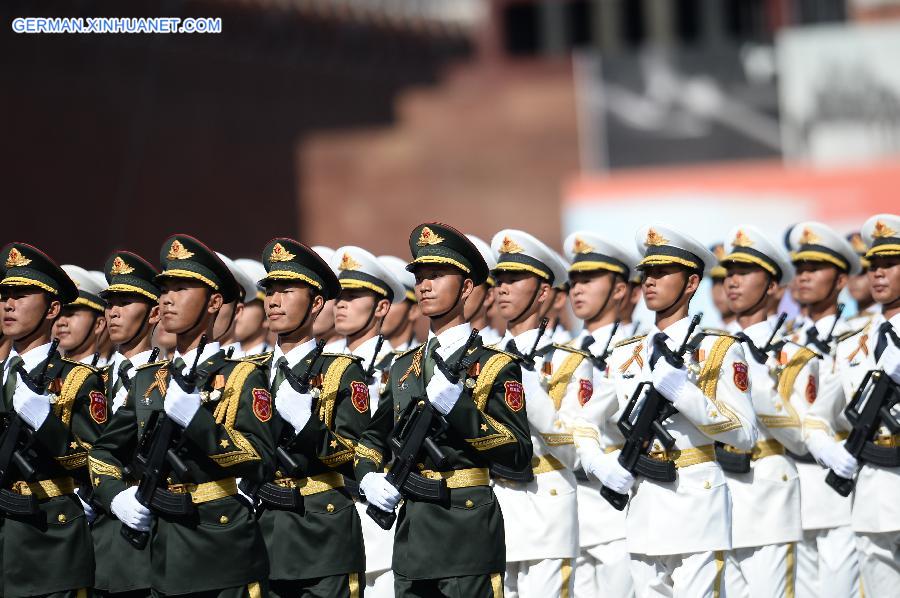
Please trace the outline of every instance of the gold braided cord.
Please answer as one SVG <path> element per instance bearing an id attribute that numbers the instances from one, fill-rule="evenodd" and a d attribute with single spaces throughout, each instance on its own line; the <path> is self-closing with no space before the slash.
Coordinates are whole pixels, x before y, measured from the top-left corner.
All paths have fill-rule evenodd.
<path id="1" fill-rule="evenodd" d="M 698 385 L 703 394 L 715 404 L 721 414 L 726 417 L 727 421 L 718 423 L 698 426 L 701 431 L 708 435 L 714 435 L 740 428 L 741 424 L 739 417 L 722 401 L 717 400 L 717 386 L 723 363 L 728 351 L 736 339 L 730 336 L 723 336 L 717 338 L 710 350 L 709 356 L 705 361 L 699 377 Z"/>
<path id="2" fill-rule="evenodd" d="M 213 415 L 217 424 L 222 424 L 227 434 L 237 450 L 225 453 L 208 456 L 220 466 L 225 467 L 231 466 L 248 461 L 260 459 L 259 455 L 251 443 L 238 431 L 234 427 L 240 402 L 240 396 L 247 378 L 257 367 L 251 362 L 241 362 L 234 368 L 226 381 L 222 396 L 217 405 Z"/>
<path id="3" fill-rule="evenodd" d="M 556 410 L 559 410 L 566 393 L 566 390 L 573 374 L 584 359 L 584 355 L 577 353 L 570 353 L 565 359 L 558 370 L 553 375 L 549 383 L 548 393 L 553 401 Z"/>

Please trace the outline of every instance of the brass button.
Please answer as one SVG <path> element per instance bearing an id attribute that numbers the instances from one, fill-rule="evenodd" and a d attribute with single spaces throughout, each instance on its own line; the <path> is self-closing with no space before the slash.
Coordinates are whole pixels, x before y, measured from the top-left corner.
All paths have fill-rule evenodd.
<path id="1" fill-rule="evenodd" d="M 59 523 L 66 523 L 67 519 L 67 515 L 60 513 L 57 518 Z"/>
<path id="2" fill-rule="evenodd" d="M 335 508 L 333 504 L 329 503 L 328 505 L 327 503 L 326 510 L 327 512 L 332 513 L 335 511 Z"/>
<path id="3" fill-rule="evenodd" d="M 711 488 L 711 484 L 709 481 L 705 481 L 704 484 L 704 489 L 709 489 Z"/>
<path id="4" fill-rule="evenodd" d="M 275 472 L 275 476 L 276 478 L 280 478 L 283 477 L 283 473 L 279 470 L 276 470 Z"/>
<path id="5" fill-rule="evenodd" d="M 469 499 L 465 502 L 466 509 L 467 508 L 472 508 L 474 505 L 473 501 Z"/>
<path id="6" fill-rule="evenodd" d="M 788 481 L 788 476 L 787 474 L 783 474 L 782 476 L 782 480 L 786 482 Z"/>
<path id="7" fill-rule="evenodd" d="M 170 484 L 174 484 L 174 479 L 172 477 L 168 477 L 167 479 L 167 483 Z"/>
<path id="8" fill-rule="evenodd" d="M 555 496 L 557 495 L 557 491 L 554 487 L 552 490 L 551 488 L 549 492 L 551 496 Z"/>
<path id="9" fill-rule="evenodd" d="M 229 522 L 229 518 L 227 516 L 223 515 L 219 518 L 220 524 L 224 525 L 228 523 Z"/>
<path id="10" fill-rule="evenodd" d="M 718 417 L 718 413 L 715 411 L 710 411 L 709 413 L 709 417 L 713 419 Z"/>
<path id="11" fill-rule="evenodd" d="M 418 463 L 417 462 L 417 467 L 420 471 L 425 469 L 425 467 L 424 463 L 420 463 L 422 462 Z"/>

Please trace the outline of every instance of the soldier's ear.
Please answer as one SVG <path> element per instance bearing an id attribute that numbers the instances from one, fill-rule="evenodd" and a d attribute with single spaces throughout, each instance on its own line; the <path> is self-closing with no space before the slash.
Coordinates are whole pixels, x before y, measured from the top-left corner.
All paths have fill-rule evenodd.
<path id="1" fill-rule="evenodd" d="M 311 294 L 312 305 L 311 308 L 311 313 L 316 317 L 323 308 L 325 303 L 323 296 L 316 294 Z"/>
<path id="2" fill-rule="evenodd" d="M 460 298 L 462 302 L 470 296 L 474 289 L 474 284 L 471 278 L 464 278 Z"/>
<path id="3" fill-rule="evenodd" d="M 685 293 L 693 296 L 696 292 L 698 290 L 701 279 L 700 275 L 694 271 L 690 271 L 688 274 L 687 284 L 685 288 Z"/>
<path id="4" fill-rule="evenodd" d="M 151 326 L 155 326 L 159 322 L 160 318 L 160 313 L 159 306 L 160 305 L 156 304 L 151 306 L 148 317 L 148 322 Z"/>
<path id="5" fill-rule="evenodd" d="M 613 287 L 611 299 L 614 302 L 621 302 L 625 298 L 628 291 L 628 286 L 626 282 L 616 275 L 613 279 Z"/>
<path id="6" fill-rule="evenodd" d="M 54 321 L 60 316 L 61 312 L 62 305 L 60 301 L 52 297 L 48 296 L 49 304 L 47 312 L 45 319 L 52 321 Z"/>
<path id="7" fill-rule="evenodd" d="M 210 294 L 207 304 L 207 308 L 208 312 L 214 314 L 220 311 L 224 304 L 224 299 L 222 293 L 214 292 Z"/>
<path id="8" fill-rule="evenodd" d="M 839 271 L 836 282 L 836 288 L 838 291 L 843 290 L 847 283 L 849 279 L 849 275 L 845 272 Z"/>
<path id="9" fill-rule="evenodd" d="M 388 313 L 392 304 L 386 299 L 381 299 L 376 302 L 375 317 L 384 318 Z"/>

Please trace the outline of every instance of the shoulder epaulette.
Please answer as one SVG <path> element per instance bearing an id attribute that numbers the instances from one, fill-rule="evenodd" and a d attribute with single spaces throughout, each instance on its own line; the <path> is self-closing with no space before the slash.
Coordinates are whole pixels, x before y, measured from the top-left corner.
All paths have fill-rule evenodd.
<path id="1" fill-rule="evenodd" d="M 734 335 L 724 330 L 713 328 L 704 328 L 701 333 L 706 336 L 729 337 L 739 341 L 740 339 Z"/>
<path id="2" fill-rule="evenodd" d="M 69 359 L 64 357 L 60 357 L 61 361 L 62 361 L 73 366 L 80 366 L 88 369 L 95 373 L 101 372 L 101 368 L 96 367 L 89 364 L 86 364 L 82 362 Z"/>
<path id="3" fill-rule="evenodd" d="M 152 362 L 141 365 L 136 367 L 135 370 L 137 371 L 148 368 L 156 366 L 160 366 L 169 364 L 171 362 L 168 360 L 159 360 L 161 361 Z"/>
<path id="4" fill-rule="evenodd" d="M 517 362 L 521 360 L 521 357 L 512 353 L 506 351 L 502 349 L 495 345 L 483 345 L 482 348 L 489 350 L 489 351 L 507 356 Z"/>
<path id="5" fill-rule="evenodd" d="M 323 352 L 321 355 L 324 357 L 340 358 L 339 357 L 347 358 L 353 361 L 362 362 L 363 358 L 359 356 L 349 353 L 337 353 Z"/>
<path id="6" fill-rule="evenodd" d="M 839 343 L 845 340 L 853 337 L 869 328 L 869 322 L 866 325 L 860 328 L 853 330 L 848 331 L 836 337 L 836 341 Z"/>
<path id="7" fill-rule="evenodd" d="M 555 343 L 551 346 L 555 349 L 563 351 L 570 353 L 581 355 L 584 357 L 591 357 L 591 354 L 589 352 L 568 344 L 555 344 Z"/>
<path id="8" fill-rule="evenodd" d="M 403 351 L 396 353 L 395 358 L 398 359 L 406 355 L 414 352 L 420 349 L 424 344 L 420 344 L 413 347 L 407 349 Z"/>
<path id="9" fill-rule="evenodd" d="M 615 343 L 614 348 L 625 346 L 642 340 L 648 335 L 637 335 L 621 341 Z"/>

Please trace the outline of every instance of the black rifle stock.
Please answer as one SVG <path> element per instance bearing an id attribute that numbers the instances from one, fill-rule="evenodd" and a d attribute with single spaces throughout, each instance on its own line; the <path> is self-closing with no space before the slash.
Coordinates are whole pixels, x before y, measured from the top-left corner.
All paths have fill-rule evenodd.
<path id="1" fill-rule="evenodd" d="M 181 435 L 180 427 L 160 409 L 150 415 L 138 445 L 134 461 L 130 469 L 133 474 L 140 474 L 140 479 L 135 496 L 138 502 L 149 509 L 163 513 L 175 515 L 189 515 L 193 510 L 190 494 L 175 494 L 161 488 L 171 470 L 183 481 L 189 474 L 188 468 L 178 454 L 178 445 Z M 188 374 L 184 375 L 176 368 L 171 370 L 171 379 L 186 392 L 190 393 L 194 392 L 198 376 L 198 368 L 200 357 L 206 345 L 207 338 L 204 334 L 200 339 L 193 364 Z M 120 530 L 123 537 L 138 549 L 144 549 L 149 541 L 149 532 L 138 531 L 123 524 Z"/>
<path id="2" fill-rule="evenodd" d="M 401 417 L 390 436 L 389 443 L 393 456 L 385 478 L 404 496 L 427 502 L 445 503 L 450 498 L 445 480 L 432 480 L 416 472 L 416 464 L 423 450 L 439 470 L 447 466 L 447 459 L 433 438 L 447 430 L 449 425 L 443 415 L 436 410 L 427 397 L 413 399 Z M 453 383 L 458 383 L 461 373 L 467 370 L 475 360 L 467 354 L 479 335 L 478 329 L 473 329 L 455 364 L 449 367 L 438 354 L 434 354 L 435 366 Z M 366 513 L 383 529 L 390 529 L 396 519 L 395 511 L 384 511 L 369 503 Z"/>
<path id="3" fill-rule="evenodd" d="M 653 444 L 653 438 L 658 439 L 666 450 L 670 450 L 674 445 L 674 439 L 662 425 L 665 420 L 677 413 L 677 409 L 653 387 L 651 382 L 645 381 L 638 385 L 619 419 L 618 426 L 625 439 L 618 460 L 621 466 L 632 474 L 640 475 L 661 481 L 673 481 L 677 478 L 674 463 L 650 458 L 649 452 Z M 650 366 L 652 370 L 661 356 L 675 368 L 684 367 L 684 355 L 688 352 L 693 351 L 698 340 L 691 341 L 691 336 L 702 318 L 702 314 L 696 314 L 692 320 L 682 344 L 676 352 L 671 351 L 660 336 L 654 336 L 653 343 L 654 349 L 650 359 Z M 623 510 L 628 503 L 629 495 L 616 492 L 603 485 L 600 493 L 616 510 Z M 635 415 L 642 394 L 644 399 Z"/>

